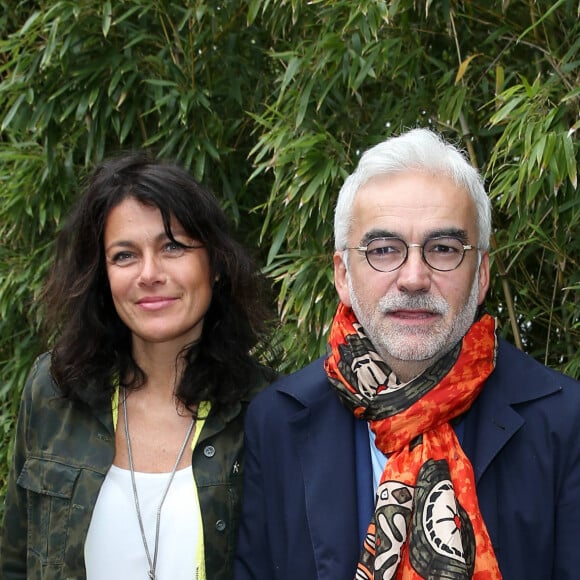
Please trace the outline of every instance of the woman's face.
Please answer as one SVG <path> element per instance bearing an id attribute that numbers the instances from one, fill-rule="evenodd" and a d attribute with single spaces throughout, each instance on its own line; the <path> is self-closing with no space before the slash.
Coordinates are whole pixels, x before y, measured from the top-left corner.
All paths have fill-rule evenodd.
<path id="1" fill-rule="evenodd" d="M 134 349 L 162 343 L 173 343 L 177 351 L 198 339 L 201 334 L 204 318 L 212 299 L 212 278 L 208 252 L 198 241 L 191 238 L 172 215 L 171 230 L 177 244 L 169 239 L 165 231 L 160 211 L 156 207 L 145 205 L 133 198 L 127 198 L 110 211 L 105 224 L 104 241 L 107 273 L 113 301 L 118 315 L 131 331 Z"/>

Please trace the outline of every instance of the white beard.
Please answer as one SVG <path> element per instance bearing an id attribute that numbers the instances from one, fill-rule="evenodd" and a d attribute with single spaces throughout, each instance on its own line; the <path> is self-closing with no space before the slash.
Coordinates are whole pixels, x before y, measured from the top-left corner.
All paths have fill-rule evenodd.
<path id="1" fill-rule="evenodd" d="M 377 308 L 359 301 L 352 284 L 351 278 L 347 271 L 347 281 L 353 310 L 359 322 L 365 330 L 367 335 L 383 359 L 388 362 L 392 359 L 403 361 L 424 361 L 439 358 L 454 347 L 465 335 L 473 323 L 478 306 L 479 286 L 479 271 L 477 270 L 467 301 L 456 316 L 450 321 L 445 318 L 451 308 L 444 298 L 420 293 L 411 294 L 395 293 L 382 297 Z M 391 322 L 386 325 L 384 314 L 397 309 L 422 309 L 442 315 L 441 320 L 436 326 L 411 328 Z"/>

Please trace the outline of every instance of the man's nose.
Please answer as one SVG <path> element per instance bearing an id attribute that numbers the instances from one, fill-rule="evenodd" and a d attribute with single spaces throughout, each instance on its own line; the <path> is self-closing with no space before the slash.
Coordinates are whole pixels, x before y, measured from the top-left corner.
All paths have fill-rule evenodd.
<path id="1" fill-rule="evenodd" d="M 397 285 L 399 290 L 403 292 L 427 292 L 430 288 L 432 271 L 423 258 L 421 245 L 411 243 L 408 247 L 407 258 L 403 264 L 397 271 Z"/>

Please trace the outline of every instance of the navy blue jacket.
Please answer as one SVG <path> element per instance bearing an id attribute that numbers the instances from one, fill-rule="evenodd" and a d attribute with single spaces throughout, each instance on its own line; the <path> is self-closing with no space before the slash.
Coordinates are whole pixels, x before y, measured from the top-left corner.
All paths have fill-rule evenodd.
<path id="1" fill-rule="evenodd" d="M 355 418 L 341 403 L 329 385 L 320 359 L 298 372 L 280 379 L 254 400 L 246 417 L 246 463 L 242 518 L 234 576 L 235 580 L 353 580 L 360 549 L 357 490 L 356 470 L 367 469 L 369 481 L 361 495 L 372 494 L 369 453 L 363 460 L 355 454 Z M 580 571 L 580 383 L 547 368 L 502 340 L 499 347 L 497 365 L 463 422 L 462 445 L 474 468 L 480 507 L 496 553 L 504 580 L 578 580 Z"/>

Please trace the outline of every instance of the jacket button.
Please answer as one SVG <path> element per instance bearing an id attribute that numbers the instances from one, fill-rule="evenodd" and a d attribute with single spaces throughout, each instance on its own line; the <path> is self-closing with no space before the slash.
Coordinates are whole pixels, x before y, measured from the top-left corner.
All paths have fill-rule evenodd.
<path id="1" fill-rule="evenodd" d="M 216 521 L 215 527 L 217 531 L 222 532 L 226 529 L 226 523 L 225 521 L 220 519 Z"/>
<path id="2" fill-rule="evenodd" d="M 210 445 L 209 445 L 204 448 L 204 455 L 209 458 L 212 458 L 215 454 L 215 450 L 214 446 Z"/>

